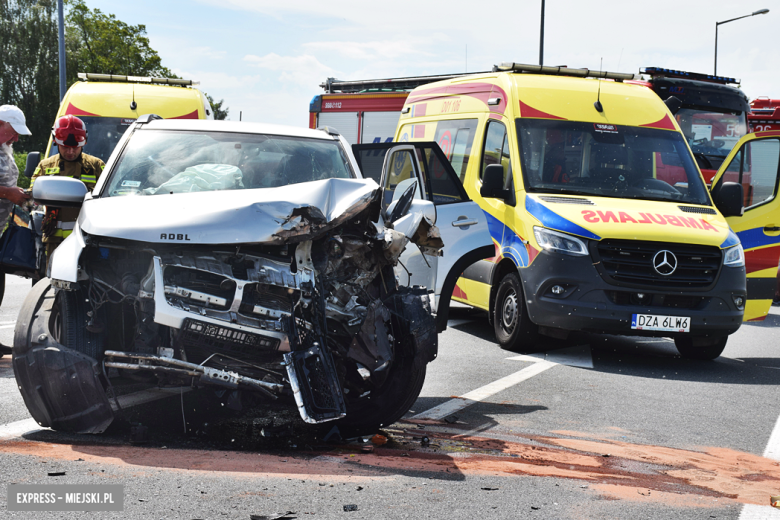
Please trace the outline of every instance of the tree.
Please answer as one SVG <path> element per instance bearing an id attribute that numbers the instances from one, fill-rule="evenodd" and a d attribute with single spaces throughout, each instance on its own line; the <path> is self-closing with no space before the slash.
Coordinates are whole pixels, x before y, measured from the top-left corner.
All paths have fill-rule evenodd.
<path id="1" fill-rule="evenodd" d="M 104 13 L 98 9 L 89 9 L 83 0 L 67 0 L 68 7 L 66 37 L 67 72 L 70 84 L 77 79 L 77 72 L 84 72 L 140 76 L 167 77 L 177 77 L 167 68 L 162 66 L 161 59 L 156 51 L 150 47 L 145 26 L 141 24 L 133 26 L 116 19 L 115 15 Z"/>
<path id="2" fill-rule="evenodd" d="M 213 110 L 214 120 L 226 120 L 230 112 L 228 107 L 221 108 L 223 107 L 224 99 L 222 99 L 218 102 L 215 102 L 213 98 L 209 94 L 205 94 L 205 95 Z"/>
<path id="3" fill-rule="evenodd" d="M 53 119 L 59 105 L 56 5 L 56 0 L 0 0 L 0 55 L 2 59 L 0 66 L 0 104 L 12 104 L 18 106 L 24 113 L 33 136 L 22 138 L 16 146 L 17 151 L 42 149 L 48 139 Z"/>

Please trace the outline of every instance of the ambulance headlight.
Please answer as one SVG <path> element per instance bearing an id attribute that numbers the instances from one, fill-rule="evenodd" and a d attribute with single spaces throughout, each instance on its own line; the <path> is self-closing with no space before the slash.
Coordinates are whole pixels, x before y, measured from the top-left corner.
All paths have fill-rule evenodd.
<path id="1" fill-rule="evenodd" d="M 540 247 L 549 251 L 578 256 L 586 256 L 589 254 L 585 242 L 580 239 L 570 235 L 550 230 L 546 228 L 535 226 L 534 233 L 536 240 Z"/>
<path id="2" fill-rule="evenodd" d="M 744 267 L 745 263 L 744 252 L 741 244 L 725 249 L 724 256 L 724 265 L 732 267 Z"/>

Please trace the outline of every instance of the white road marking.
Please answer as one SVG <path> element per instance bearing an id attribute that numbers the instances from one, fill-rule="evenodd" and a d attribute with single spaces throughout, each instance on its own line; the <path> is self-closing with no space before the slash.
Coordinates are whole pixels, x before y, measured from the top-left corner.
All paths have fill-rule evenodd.
<path id="1" fill-rule="evenodd" d="M 440 420 L 456 412 L 483 400 L 557 365 L 558 364 L 526 356 L 517 356 L 509 359 L 523 358 L 522 361 L 530 361 L 534 363 L 526 368 L 451 400 L 445 402 L 429 410 L 414 416 L 410 419 L 425 419 Z"/>
<path id="2" fill-rule="evenodd" d="M 768 505 L 764 506 L 750 504 L 746 504 L 743 508 L 738 520 L 776 520 L 780 519 L 780 509 L 774 508 Z M 763 456 L 770 459 L 780 461 L 780 417 L 778 417 Z M 769 496 L 767 496 L 765 501 L 769 502 Z M 778 489 L 776 494 L 780 494 L 780 489 Z"/>
<path id="3" fill-rule="evenodd" d="M 192 389 L 188 387 L 182 388 L 178 388 L 157 389 L 157 388 L 136 392 L 118 397 L 120 405 L 124 408 L 129 408 L 171 396 L 178 396 L 183 392 L 187 392 Z M 48 429 L 40 426 L 34 419 L 30 418 L 10 423 L 0 426 L 0 439 L 7 439 L 19 437 L 25 434 Z M 113 409 L 116 410 L 116 406 L 113 399 L 110 400 Z"/>

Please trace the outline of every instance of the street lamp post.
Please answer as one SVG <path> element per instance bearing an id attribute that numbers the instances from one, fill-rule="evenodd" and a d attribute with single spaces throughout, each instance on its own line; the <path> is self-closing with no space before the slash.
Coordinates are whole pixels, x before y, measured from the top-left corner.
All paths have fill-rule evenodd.
<path id="1" fill-rule="evenodd" d="M 65 40 L 63 0 L 58 0 L 58 38 L 59 74 L 60 100 L 62 100 L 66 92 L 66 70 L 65 47 Z"/>
<path id="2" fill-rule="evenodd" d="M 715 46 L 714 69 L 714 75 L 717 75 L 717 52 L 718 30 L 718 26 L 723 24 L 744 18 L 753 16 L 761 14 L 765 14 L 769 12 L 769 9 L 762 9 L 756 11 L 751 14 L 746 15 L 724 21 L 720 22 L 716 22 L 715 41 Z"/>
<path id="3" fill-rule="evenodd" d="M 542 66 L 543 64 L 543 57 L 544 35 L 544 27 L 545 5 L 545 0 L 541 0 L 541 21 L 540 34 L 539 57 L 539 65 Z"/>

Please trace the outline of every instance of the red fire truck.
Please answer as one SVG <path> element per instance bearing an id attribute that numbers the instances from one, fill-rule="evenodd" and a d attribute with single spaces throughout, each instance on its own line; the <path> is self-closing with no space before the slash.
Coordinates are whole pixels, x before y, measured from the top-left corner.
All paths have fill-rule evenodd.
<path id="1" fill-rule="evenodd" d="M 410 91 L 418 86 L 459 76 L 456 74 L 354 81 L 341 81 L 331 78 L 319 86 L 327 93 L 314 96 L 310 104 L 309 128 L 328 126 L 336 129 L 352 144 L 386 142 L 392 141 L 403 105 Z"/>
<path id="2" fill-rule="evenodd" d="M 687 139 L 705 179 L 709 184 L 718 169 L 737 141 L 747 133 L 747 117 L 750 110 L 747 96 L 737 87 L 739 80 L 733 78 L 654 67 L 640 68 L 640 73 L 649 76 L 649 81 L 628 81 L 630 83 L 642 84 L 652 89 L 670 108 Z"/>
<path id="3" fill-rule="evenodd" d="M 748 115 L 748 121 L 750 126 L 751 132 L 758 132 L 774 130 L 780 130 L 780 100 L 776 99 L 770 99 L 767 97 L 759 97 L 750 103 L 750 112 Z"/>

